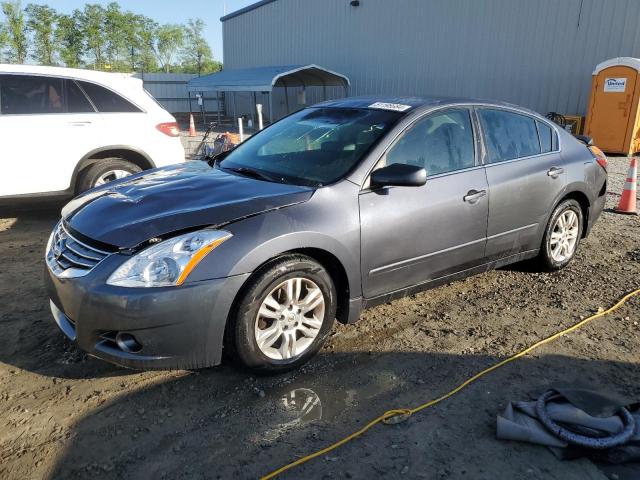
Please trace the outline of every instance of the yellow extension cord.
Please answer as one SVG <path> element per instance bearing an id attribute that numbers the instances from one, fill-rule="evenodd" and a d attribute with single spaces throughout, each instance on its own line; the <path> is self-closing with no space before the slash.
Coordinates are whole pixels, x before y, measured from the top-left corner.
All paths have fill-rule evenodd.
<path id="1" fill-rule="evenodd" d="M 393 417 L 398 417 L 399 421 L 403 421 L 413 414 L 437 404 L 451 397 L 480 378 L 489 373 L 566 334 L 576 330 L 595 319 L 609 314 L 617 310 L 627 301 L 634 296 L 640 294 L 640 289 L 636 289 L 623 297 L 614 305 L 606 310 L 595 314 L 565 329 L 539 341 L 519 352 L 483 370 L 469 378 L 447 393 L 437 398 L 422 404 L 414 408 L 393 409 L 374 419 L 360 429 L 327 447 L 305 456 L 273 471 L 260 479 L 269 480 L 295 467 L 338 448 L 366 432 L 378 423 L 400 423 L 396 421 L 389 421 Z"/>

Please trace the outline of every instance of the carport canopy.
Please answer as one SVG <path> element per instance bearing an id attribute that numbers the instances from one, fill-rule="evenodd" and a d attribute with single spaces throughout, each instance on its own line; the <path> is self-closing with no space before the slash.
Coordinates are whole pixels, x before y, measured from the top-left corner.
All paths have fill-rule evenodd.
<path id="1" fill-rule="evenodd" d="M 274 87 L 299 87 L 318 86 L 322 87 L 335 86 L 343 87 L 346 93 L 351 81 L 346 76 L 313 64 L 303 65 L 269 66 L 243 69 L 230 69 L 200 77 L 196 77 L 189 81 L 187 87 L 189 92 L 222 91 L 235 92 L 239 91 L 248 92 L 271 92 Z"/>

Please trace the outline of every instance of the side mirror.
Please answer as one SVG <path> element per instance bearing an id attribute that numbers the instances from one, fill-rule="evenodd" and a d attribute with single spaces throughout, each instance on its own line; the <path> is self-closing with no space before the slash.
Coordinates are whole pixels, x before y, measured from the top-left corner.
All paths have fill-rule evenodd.
<path id="1" fill-rule="evenodd" d="M 398 186 L 402 186 L 415 187 L 425 185 L 427 178 L 427 173 L 424 168 L 412 165 L 402 164 L 394 164 L 375 170 L 371 175 L 371 187 Z"/>

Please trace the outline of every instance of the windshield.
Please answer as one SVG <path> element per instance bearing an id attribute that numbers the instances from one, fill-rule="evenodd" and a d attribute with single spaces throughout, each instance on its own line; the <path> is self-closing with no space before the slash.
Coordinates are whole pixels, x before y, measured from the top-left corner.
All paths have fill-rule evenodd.
<path id="1" fill-rule="evenodd" d="M 266 179 L 304 185 L 319 186 L 334 182 L 345 176 L 361 159 L 373 144 L 382 137 L 401 116 L 398 112 L 365 109 L 343 108 L 308 108 L 291 115 L 251 137 L 226 156 L 220 163 L 221 168 L 247 173 L 252 172 Z"/>

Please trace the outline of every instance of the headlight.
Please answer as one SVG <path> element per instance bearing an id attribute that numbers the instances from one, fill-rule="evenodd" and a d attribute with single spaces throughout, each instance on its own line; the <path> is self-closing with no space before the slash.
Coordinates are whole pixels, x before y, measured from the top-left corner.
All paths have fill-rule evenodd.
<path id="1" fill-rule="evenodd" d="M 122 264 L 107 280 L 107 284 L 116 286 L 131 287 L 156 287 L 181 285 L 196 265 L 211 251 L 232 236 L 230 232 L 219 230 L 201 230 L 168 239 L 162 242 L 147 248 Z"/>

